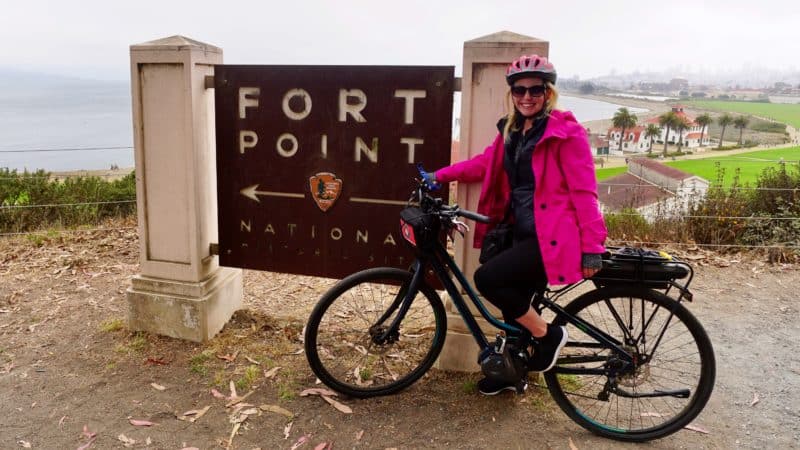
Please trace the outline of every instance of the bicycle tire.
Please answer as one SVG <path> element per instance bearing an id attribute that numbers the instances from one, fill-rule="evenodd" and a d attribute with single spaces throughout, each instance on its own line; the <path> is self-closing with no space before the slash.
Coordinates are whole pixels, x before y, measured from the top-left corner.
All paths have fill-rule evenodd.
<path id="1" fill-rule="evenodd" d="M 446 327 L 446 315 L 441 299 L 433 289 L 423 282 L 409 310 L 400 325 L 400 332 L 393 341 L 377 345 L 373 340 L 369 330 L 382 325 L 373 323 L 381 318 L 403 287 L 407 287 L 411 280 L 412 272 L 384 267 L 370 269 L 352 274 L 339 282 L 322 296 L 309 317 L 305 335 L 305 350 L 311 369 L 324 384 L 336 391 L 353 397 L 362 398 L 394 394 L 411 385 L 426 373 L 438 357 L 444 343 Z M 396 315 L 396 310 L 381 324 L 388 325 Z"/>
<path id="2" fill-rule="evenodd" d="M 641 394 L 688 389 L 689 398 L 685 399 L 669 396 L 629 398 L 611 392 L 608 399 L 601 400 L 602 393 L 591 393 L 592 389 L 600 391 L 608 380 L 607 375 L 592 375 L 558 374 L 558 368 L 579 367 L 563 363 L 569 355 L 591 355 L 611 359 L 611 349 L 591 349 L 579 346 L 579 342 L 592 342 L 591 338 L 560 316 L 553 321 L 557 325 L 567 325 L 570 337 L 555 370 L 543 374 L 551 395 L 560 408 L 579 425 L 596 434 L 621 441 L 641 442 L 661 438 L 680 430 L 691 422 L 704 408 L 713 390 L 715 375 L 715 358 L 711 342 L 699 321 L 680 303 L 660 292 L 637 286 L 616 286 L 603 288 L 585 293 L 568 304 L 564 310 L 571 315 L 579 317 L 624 343 L 627 350 L 646 355 L 648 350 L 652 350 L 652 359 L 636 366 L 634 373 L 619 377 L 618 384 L 627 391 Z M 625 341 L 621 325 L 628 328 L 630 337 L 645 336 L 644 342 Z M 605 362 L 581 363 L 583 368 L 604 367 Z M 655 351 L 647 348 L 648 343 L 656 345 Z M 659 342 L 657 337 L 660 332 L 662 336 Z"/>

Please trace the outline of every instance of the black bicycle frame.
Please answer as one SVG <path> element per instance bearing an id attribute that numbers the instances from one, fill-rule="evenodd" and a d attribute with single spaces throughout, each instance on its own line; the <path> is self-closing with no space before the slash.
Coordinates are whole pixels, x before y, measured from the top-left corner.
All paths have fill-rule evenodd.
<path id="1" fill-rule="evenodd" d="M 432 251 L 421 251 L 411 269 L 413 275 L 407 291 L 401 291 L 387 311 L 376 323 L 381 323 L 393 313 L 398 306 L 401 310 L 382 337 L 386 337 L 397 328 L 408 310 L 419 289 L 419 283 L 423 281 L 426 263 L 430 265 L 448 293 L 470 332 L 481 350 L 490 346 L 457 286 L 448 274 L 448 268 L 485 320 L 498 329 L 505 331 L 507 335 L 521 337 L 530 335 L 527 331 L 513 325 L 500 321 L 491 314 L 475 292 L 463 273 L 440 243 L 436 243 Z M 597 341 L 596 343 L 586 343 L 580 346 L 585 347 L 609 348 L 614 350 L 624 362 L 633 363 L 633 356 L 621 347 L 622 343 L 588 323 L 567 313 L 563 308 L 548 298 L 544 297 L 540 299 L 543 305 L 575 326 Z M 591 373 L 604 374 L 603 369 L 575 369 L 558 367 L 557 371 L 563 373 Z M 575 363 L 602 360 L 591 357 L 565 357 L 558 360 L 562 362 Z M 562 293 L 572 289 L 580 283 L 576 283 L 557 291 Z"/>

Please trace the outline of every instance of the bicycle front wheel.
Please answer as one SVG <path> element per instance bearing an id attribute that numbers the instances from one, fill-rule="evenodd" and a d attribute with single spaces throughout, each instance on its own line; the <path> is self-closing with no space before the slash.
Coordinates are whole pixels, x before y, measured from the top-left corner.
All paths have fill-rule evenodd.
<path id="1" fill-rule="evenodd" d="M 441 300 L 434 290 L 422 282 L 397 331 L 386 333 L 401 308 L 400 303 L 408 288 L 412 277 L 412 272 L 391 268 L 375 268 L 356 273 L 342 280 L 323 296 L 314 309 L 306 326 L 305 347 L 308 361 L 313 371 L 324 384 L 341 393 L 360 398 L 393 394 L 411 385 L 429 369 L 438 356 L 444 343 L 446 326 L 446 316 Z"/>
<path id="2" fill-rule="evenodd" d="M 701 412 L 712 392 L 715 378 L 715 359 L 711 343 L 701 324 L 683 305 L 662 293 L 649 289 L 632 286 L 602 288 L 582 295 L 566 306 L 565 311 L 596 327 L 599 331 L 619 341 L 622 348 L 634 357 L 634 363 L 626 368 L 616 352 L 603 346 L 589 335 L 560 316 L 554 322 L 568 327 L 569 338 L 556 367 L 544 375 L 554 401 L 576 422 L 593 433 L 619 440 L 640 442 L 663 437 L 679 430 L 689 423 Z"/>

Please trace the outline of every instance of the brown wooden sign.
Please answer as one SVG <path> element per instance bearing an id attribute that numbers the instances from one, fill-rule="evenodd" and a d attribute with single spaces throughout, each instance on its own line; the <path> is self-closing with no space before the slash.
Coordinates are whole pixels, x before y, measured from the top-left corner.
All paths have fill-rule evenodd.
<path id="1" fill-rule="evenodd" d="M 430 171 L 450 163 L 454 67 L 340 66 L 241 66 L 215 65 L 214 85 L 215 91 L 220 264 L 227 266 L 339 278 L 361 269 L 378 266 L 408 267 L 413 257 L 399 233 L 399 213 L 411 192 L 419 161 Z"/>

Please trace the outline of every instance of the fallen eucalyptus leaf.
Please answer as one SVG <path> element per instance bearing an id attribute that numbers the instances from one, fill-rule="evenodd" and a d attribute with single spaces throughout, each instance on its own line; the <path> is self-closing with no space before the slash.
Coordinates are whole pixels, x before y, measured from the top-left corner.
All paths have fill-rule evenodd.
<path id="1" fill-rule="evenodd" d="M 322 388 L 310 388 L 303 390 L 300 394 L 300 396 L 317 395 L 337 396 L 338 394 L 330 390 Z"/>
<path id="2" fill-rule="evenodd" d="M 261 410 L 275 413 L 283 415 L 291 419 L 291 418 L 295 417 L 293 413 L 279 406 L 275 405 L 267 404 L 258 406 Z"/>
<path id="3" fill-rule="evenodd" d="M 88 429 L 88 425 L 84 425 L 82 433 L 82 436 L 86 437 L 90 439 L 96 437 L 97 433 L 93 432 L 92 432 Z"/>
<path id="4" fill-rule="evenodd" d="M 274 377 L 276 374 L 281 368 L 280 366 L 277 366 L 267 371 L 264 371 L 264 377 L 268 379 Z"/>
<path id="5" fill-rule="evenodd" d="M 217 358 L 223 360 L 230 362 L 234 362 L 238 356 L 239 352 L 238 350 L 232 354 L 216 355 Z"/>
<path id="6" fill-rule="evenodd" d="M 233 427 L 232 431 L 228 440 L 228 443 L 226 448 L 229 449 L 232 447 L 232 442 L 234 437 L 237 433 L 242 423 L 238 422 L 233 425 Z"/>
<path id="7" fill-rule="evenodd" d="M 322 394 L 322 398 L 341 412 L 348 414 L 352 414 L 353 413 L 352 409 L 348 406 L 341 403 L 327 396 L 323 395 Z"/>
<path id="8" fill-rule="evenodd" d="M 571 438 L 571 437 L 568 438 L 568 442 L 570 449 L 571 450 L 578 450 L 578 447 L 576 446 L 575 445 Z"/>
<path id="9" fill-rule="evenodd" d="M 225 408 L 230 407 L 237 404 L 241 402 L 247 398 L 255 392 L 256 391 L 252 391 L 240 397 L 234 395 L 232 400 L 225 405 L 227 407 Z"/>
<path id="10" fill-rule="evenodd" d="M 292 428 L 293 422 L 289 422 L 284 428 L 284 439 L 288 439 L 289 436 Z"/>
<path id="11" fill-rule="evenodd" d="M 209 410 L 211 406 L 210 405 L 198 410 L 191 410 L 186 412 L 182 415 L 176 418 L 179 420 L 186 421 L 193 423 L 203 416 Z"/>
<path id="12" fill-rule="evenodd" d="M 157 424 L 146 420 L 142 420 L 132 419 L 129 418 L 129 423 L 134 426 L 138 426 L 149 427 L 155 425 Z"/>
<path id="13" fill-rule="evenodd" d="M 307 434 L 300 437 L 292 446 L 290 450 L 296 450 L 296 449 L 304 444 L 310 439 L 310 435 Z"/>
<path id="14" fill-rule="evenodd" d="M 691 425 L 687 425 L 683 428 L 690 430 L 698 432 L 704 434 L 710 434 L 710 432 L 700 427 L 693 425 L 689 424 Z"/>
<path id="15" fill-rule="evenodd" d="M 227 398 L 225 395 L 221 393 L 217 390 L 212 388 L 210 392 L 212 396 L 219 399 L 223 399 Z"/>

